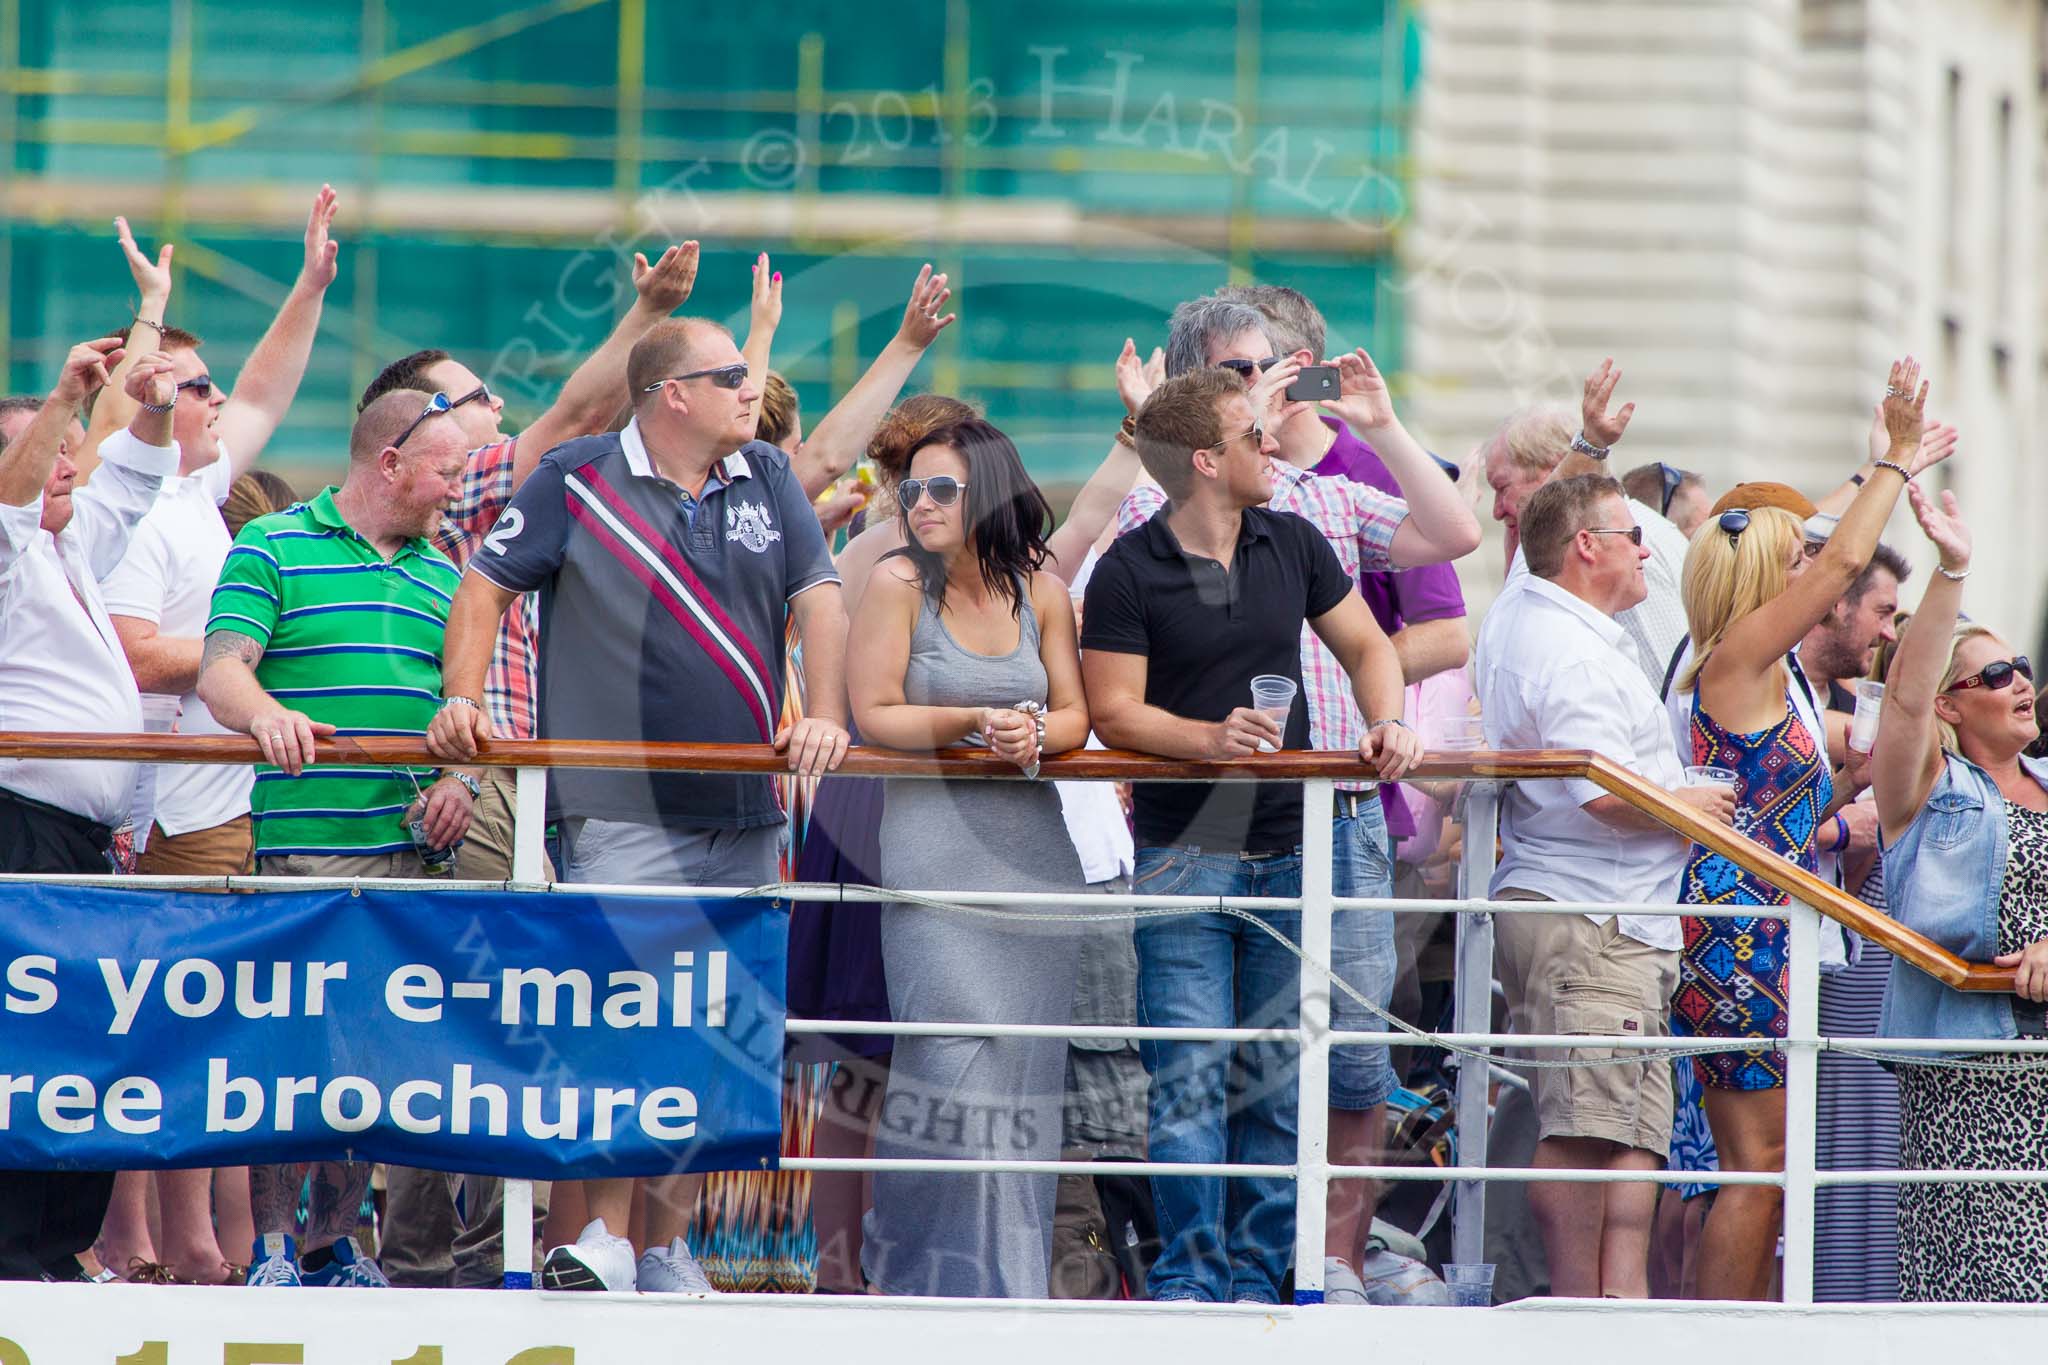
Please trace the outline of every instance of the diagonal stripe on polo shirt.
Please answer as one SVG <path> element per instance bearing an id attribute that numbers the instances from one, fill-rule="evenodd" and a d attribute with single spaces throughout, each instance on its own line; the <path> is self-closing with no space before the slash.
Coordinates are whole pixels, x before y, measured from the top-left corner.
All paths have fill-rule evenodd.
<path id="1" fill-rule="evenodd" d="M 572 496 L 570 514 L 635 577 L 699 645 L 744 699 L 765 743 L 773 739 L 769 693 L 743 653 L 707 611 L 704 602 L 608 508 L 594 490 L 573 474 L 564 481 Z"/>
<path id="2" fill-rule="evenodd" d="M 744 631 L 725 613 L 685 559 L 631 504 L 624 494 L 612 486 L 593 463 L 580 471 L 580 475 L 674 571 L 708 612 L 722 634 L 740 650 L 756 676 L 765 678 L 771 675 L 771 670 Z"/>

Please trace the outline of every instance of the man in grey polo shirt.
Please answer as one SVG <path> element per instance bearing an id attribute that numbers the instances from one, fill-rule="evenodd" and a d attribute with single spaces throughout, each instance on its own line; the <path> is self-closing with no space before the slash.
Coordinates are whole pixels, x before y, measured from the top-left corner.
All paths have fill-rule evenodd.
<path id="1" fill-rule="evenodd" d="M 552 450 L 520 490 L 471 562 L 449 615 L 444 656 L 444 705 L 428 736 L 434 753 L 472 755 L 492 731 L 479 699 L 498 621 L 518 593 L 540 589 L 539 734 L 544 738 L 765 743 L 786 747 L 792 769 L 813 776 L 837 766 L 847 749 L 843 695 L 846 620 L 836 572 L 816 517 L 783 452 L 750 438 L 757 389 L 729 332 L 706 319 L 657 323 L 632 349 L 627 368 L 635 418 L 619 433 L 573 440 Z M 568 879 L 572 882 L 752 886 L 775 882 L 784 817 L 768 776 L 566 769 L 553 774 L 548 812 L 563 824 Z M 585 1182 L 590 1223 L 575 1246 L 555 1248 L 542 1267 L 548 1288 L 679 1290 L 708 1288 L 681 1237 L 700 1177 L 670 1176 L 649 1183 L 648 1247 L 637 1265 L 623 1237 L 631 1205 L 631 1180 Z M 785 626 L 792 616 L 801 635 L 808 716 L 780 735 Z"/>

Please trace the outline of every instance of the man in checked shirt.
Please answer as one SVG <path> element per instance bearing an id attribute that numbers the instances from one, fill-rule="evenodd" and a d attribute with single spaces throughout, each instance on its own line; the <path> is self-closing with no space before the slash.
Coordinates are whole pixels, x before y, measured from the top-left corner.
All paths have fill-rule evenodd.
<path id="1" fill-rule="evenodd" d="M 627 359 L 635 342 L 689 298 L 698 269 L 699 245 L 691 241 L 667 249 L 653 266 L 637 254 L 631 274 L 635 298 L 602 345 L 577 368 L 547 411 L 523 432 L 508 436 L 500 430 L 504 404 L 475 373 L 442 349 L 421 350 L 391 363 L 369 384 L 358 405 L 359 412 L 395 388 L 446 393 L 469 450 L 458 499 L 432 539 L 460 570 L 466 567 L 521 485 L 549 450 L 568 440 L 603 431 L 618 412 L 625 389 Z M 495 1177 L 453 1175 L 393 1167 L 388 1170 L 387 1227 L 380 1251 L 381 1266 L 395 1284 L 434 1287 L 498 1287 L 502 1277 L 502 1182 Z M 535 734 L 535 675 L 538 625 L 536 601 L 530 595 L 515 602 L 500 621 L 483 697 L 497 735 L 523 739 Z M 514 780 L 509 769 L 484 768 L 470 826 L 456 855 L 456 877 L 500 881 L 511 876 Z M 542 1181 L 534 1189 L 535 1219 L 546 1217 L 550 1188 Z M 466 1217 L 457 1222 L 454 1196 L 458 1186 L 466 1187 Z"/>
<path id="2" fill-rule="evenodd" d="M 1405 496 L 1398 499 L 1339 475 L 1319 475 L 1277 459 L 1271 462 L 1275 491 L 1266 509 L 1299 515 L 1323 533 L 1353 584 L 1362 574 L 1448 562 L 1476 549 L 1481 533 L 1472 509 L 1395 414 L 1388 387 L 1368 355 L 1362 350 L 1335 358 L 1341 379 L 1340 398 L 1319 405 L 1377 451 Z M 1266 321 L 1257 309 L 1226 299 L 1204 298 L 1177 308 L 1167 350 L 1169 372 L 1184 372 L 1214 358 L 1248 377 L 1250 405 L 1263 430 L 1274 431 L 1312 406 L 1284 396 L 1300 367 L 1294 357 L 1277 359 Z M 1345 1046 L 1331 1050 L 1329 1132 L 1331 1160 L 1349 1165 L 1376 1161 L 1385 1101 L 1398 1084 L 1385 1046 Z M 1384 815 L 1374 784 L 1339 784 L 1333 833 L 1335 895 L 1391 899 L 1393 874 Z M 1301 670 L 1312 748 L 1356 749 L 1366 727 L 1344 668 L 1312 629 L 1302 631 Z M 1383 1009 L 1391 997 L 1396 970 L 1392 914 L 1383 911 L 1337 915 L 1333 926 L 1332 967 L 1336 975 Z M 1356 1273 L 1372 1222 L 1373 1189 L 1364 1181 L 1333 1181 L 1330 1188 L 1325 1276 L 1329 1302 L 1365 1303 L 1364 1288 Z M 1119 536 L 1145 524 L 1168 500 L 1158 485 L 1148 483 L 1129 494 L 1117 516 Z M 1340 990 L 1332 996 L 1332 1028 L 1374 1032 L 1382 1022 Z"/>

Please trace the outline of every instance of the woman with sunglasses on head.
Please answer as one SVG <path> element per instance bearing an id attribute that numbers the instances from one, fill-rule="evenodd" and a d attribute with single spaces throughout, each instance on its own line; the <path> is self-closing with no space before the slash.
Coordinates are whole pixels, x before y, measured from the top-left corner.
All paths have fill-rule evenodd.
<path id="1" fill-rule="evenodd" d="M 1956 1039 L 1957 1052 L 1899 1059 L 1902 1166 L 1915 1169 L 2048 1169 L 2048 1056 L 1972 1054 L 1966 1041 L 2048 1037 L 2041 1003 L 2048 1000 L 2048 765 L 2023 754 L 2037 732 L 2030 662 L 1984 625 L 1958 622 L 1972 539 L 1949 492 L 1938 506 L 1913 488 L 1912 507 L 1940 560 L 1897 653 L 1883 705 L 1873 764 L 1891 914 L 1965 960 L 2015 968 L 2015 994 L 1957 991 L 1899 960 L 1893 964 L 1881 1031 L 1885 1036 Z M 1906 1301 L 2040 1302 L 2048 1299 L 2048 1184 L 1907 1184 L 1898 1195 L 1900 1297 Z"/>
<path id="2" fill-rule="evenodd" d="M 1802 522 L 1781 508 L 1729 509 L 1703 523 L 1687 554 L 1682 589 L 1694 652 L 1677 685 L 1693 694 L 1689 763 L 1737 773 L 1737 827 L 1769 851 L 1814 872 L 1816 834 L 1834 790 L 1823 737 L 1808 727 L 1794 698 L 1786 655 L 1822 620 L 1868 561 L 1917 461 L 1927 390 L 1911 357 L 1892 366 L 1884 407 L 1891 445 L 1817 557 L 1804 556 Z M 1783 919 L 1687 917 L 1671 1025 L 1675 1037 L 1757 1039 L 1755 1049 L 1702 1055 L 1693 1059 L 1722 1170 L 1782 1171 L 1785 1139 L 1785 1068 L 1772 1042 L 1787 1035 L 1788 927 Z M 1702 1233 L 1698 1289 L 1702 1299 L 1763 1299 L 1771 1292 L 1782 1203 L 1779 1188 L 1731 1184 L 1720 1190 Z M 1695 845 L 1680 884 L 1681 903 L 1716 907 L 1784 905 L 1787 895 L 1725 857 Z"/>
<path id="3" fill-rule="evenodd" d="M 916 447 L 897 493 L 906 546 L 876 566 L 852 631 L 849 677 L 853 711 L 866 741 L 910 752 L 981 746 L 1033 777 L 1042 756 L 1081 747 L 1090 729 L 1066 584 L 1043 568 L 1053 514 L 1006 436 L 985 422 L 969 421 L 932 433 Z M 1001 1297 L 1046 1296 L 1056 1176 L 880 1172 L 864 1236 L 863 1270 L 882 1293 Z M 876 1147 L 877 1157 L 1058 1160 L 1067 1045 L 1063 1038 L 905 1037 L 898 1037 Z M 1079 940 L 1059 925 L 1032 921 L 1053 912 L 1012 907 L 997 915 L 909 904 L 884 907 L 880 925 L 893 1019 L 1065 1025 L 1071 1018 Z M 906 779 L 887 783 L 881 838 L 882 885 L 948 891 L 1026 890 L 1083 893 L 1084 878 L 1052 783 Z"/>

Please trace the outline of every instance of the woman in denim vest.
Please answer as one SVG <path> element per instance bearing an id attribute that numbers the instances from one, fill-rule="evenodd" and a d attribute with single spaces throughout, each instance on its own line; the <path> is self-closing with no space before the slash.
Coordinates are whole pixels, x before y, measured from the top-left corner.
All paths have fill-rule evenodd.
<path id="1" fill-rule="evenodd" d="M 1950 492 L 1937 507 L 1914 486 L 1908 496 L 1941 561 L 1899 650 L 1886 694 L 1873 765 L 1891 913 L 1961 958 L 2015 968 L 2015 995 L 1955 991 L 1898 959 L 1892 965 L 1881 1030 L 1885 1036 L 1966 1040 L 2048 1037 L 2040 1002 L 2048 999 L 2048 765 L 2023 756 L 2037 729 L 2029 662 L 1981 624 L 1956 625 L 1972 544 Z M 1901 1299 L 2036 1302 L 2048 1299 L 2048 1184 L 1908 1184 L 1898 1196 Z M 1901 1058 L 1902 1164 L 1920 1170 L 2048 1168 L 2048 1057 L 1975 1054 L 1961 1045 L 1955 1053 Z"/>

